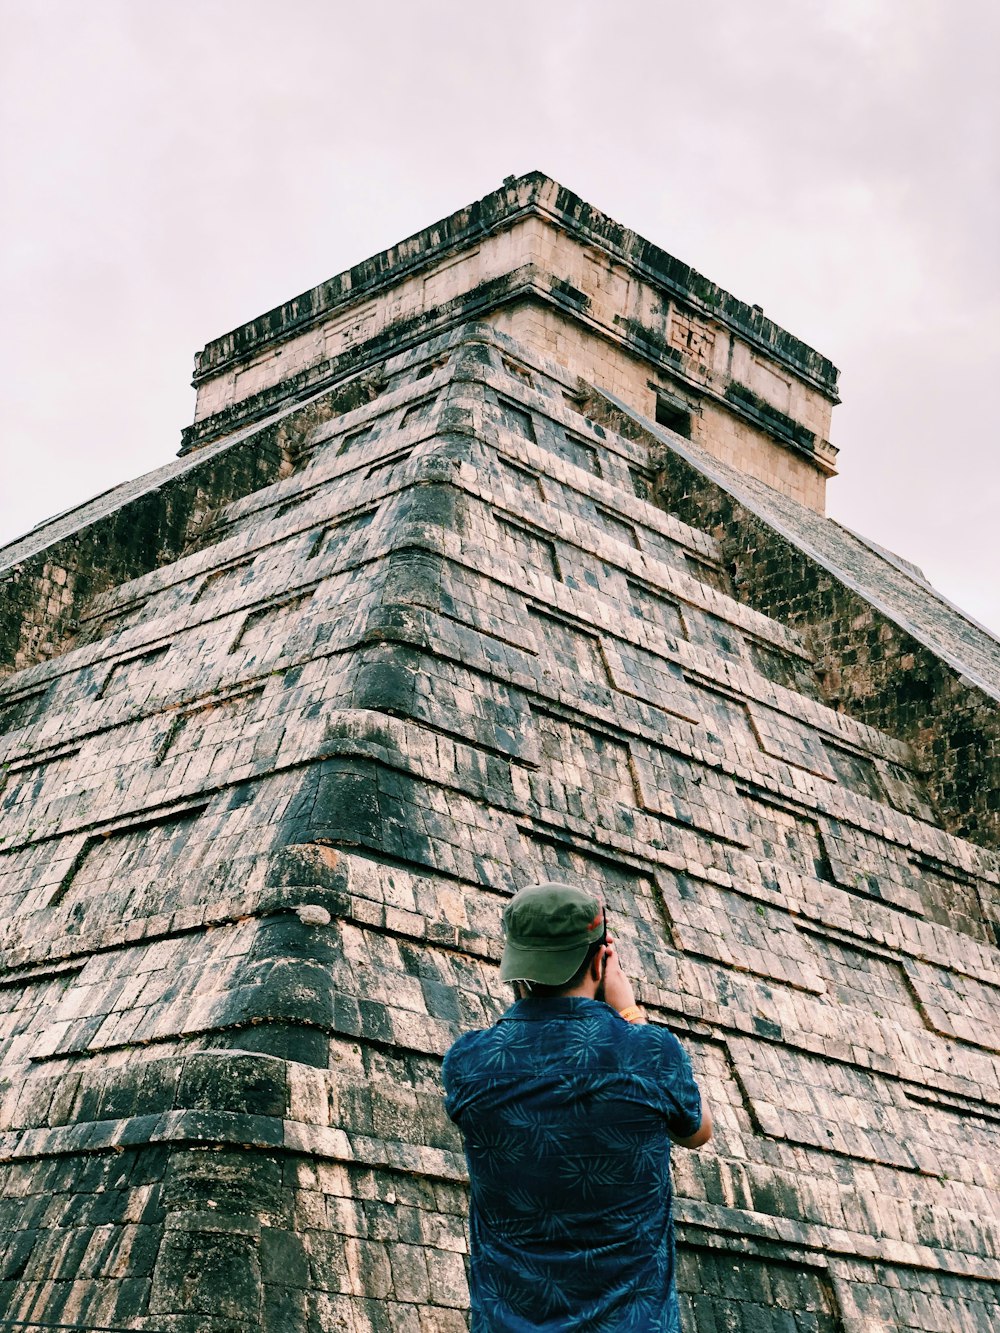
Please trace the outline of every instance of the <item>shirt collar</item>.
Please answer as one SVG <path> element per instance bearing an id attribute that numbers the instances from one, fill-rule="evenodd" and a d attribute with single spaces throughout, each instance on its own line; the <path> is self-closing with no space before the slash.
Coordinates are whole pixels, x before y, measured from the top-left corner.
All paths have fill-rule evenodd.
<path id="1" fill-rule="evenodd" d="M 595 1000 L 582 996 L 558 996 L 556 997 L 530 997 L 516 1001 L 501 1017 L 498 1021 L 546 1021 L 554 1019 L 573 1019 L 582 1018 L 593 1014 L 595 1010 L 614 1012 L 604 1001 Z"/>

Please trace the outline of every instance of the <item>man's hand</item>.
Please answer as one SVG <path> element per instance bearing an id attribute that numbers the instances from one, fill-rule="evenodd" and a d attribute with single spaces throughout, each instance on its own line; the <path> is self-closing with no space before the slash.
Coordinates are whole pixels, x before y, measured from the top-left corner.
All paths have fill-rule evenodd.
<path id="1" fill-rule="evenodd" d="M 632 984 L 628 977 L 622 971 L 613 939 L 609 935 L 603 953 L 603 978 L 601 998 L 608 1004 L 620 1011 L 635 1005 L 636 1001 Z"/>

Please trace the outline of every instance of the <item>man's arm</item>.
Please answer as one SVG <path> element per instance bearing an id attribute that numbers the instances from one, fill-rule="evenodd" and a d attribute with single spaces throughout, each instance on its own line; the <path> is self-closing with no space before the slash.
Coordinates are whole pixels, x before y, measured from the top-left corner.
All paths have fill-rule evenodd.
<path id="1" fill-rule="evenodd" d="M 624 1010 L 637 1013 L 630 1021 L 646 1022 L 645 1017 L 637 1008 L 632 984 L 621 968 L 613 940 L 609 936 L 604 953 L 603 996 L 606 1002 L 621 1012 Z M 709 1141 L 712 1136 L 713 1128 L 711 1113 L 703 1102 L 701 1120 L 698 1128 L 692 1135 L 682 1138 L 669 1134 L 673 1143 L 688 1149 L 697 1149 Z"/>
<path id="2" fill-rule="evenodd" d="M 673 1143 L 688 1149 L 696 1149 L 708 1142 L 712 1135 L 713 1129 L 711 1114 L 708 1108 L 703 1103 L 702 1108 L 702 1118 L 699 1127 L 694 1134 L 685 1138 L 674 1137 L 673 1133 L 669 1135 Z"/>

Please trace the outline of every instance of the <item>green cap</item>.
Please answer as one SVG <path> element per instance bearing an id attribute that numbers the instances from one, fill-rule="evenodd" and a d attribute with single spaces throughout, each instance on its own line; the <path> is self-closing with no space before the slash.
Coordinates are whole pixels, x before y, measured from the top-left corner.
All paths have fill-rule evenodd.
<path id="1" fill-rule="evenodd" d="M 525 887 L 516 894 L 504 910 L 503 921 L 506 937 L 501 962 L 501 979 L 530 981 L 558 987 L 571 978 L 583 962 L 590 946 L 602 940 L 605 930 L 604 908 L 600 900 L 592 894 L 574 886 L 553 882 L 546 882 Z"/>

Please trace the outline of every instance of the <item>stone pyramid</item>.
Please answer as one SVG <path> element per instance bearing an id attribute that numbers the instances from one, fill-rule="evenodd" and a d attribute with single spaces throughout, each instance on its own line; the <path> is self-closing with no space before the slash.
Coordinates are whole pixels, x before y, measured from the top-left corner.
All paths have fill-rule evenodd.
<path id="1" fill-rule="evenodd" d="M 1000 943 L 997 752 L 1000 643 L 937 595 L 916 568 L 822 516 L 836 371 L 822 357 L 692 271 L 535 173 L 210 345 L 198 359 L 199 413 L 177 461 L 43 524 L 1 553 L 0 682 L 0 1329 L 135 1329 L 184 1333 L 456 1333 L 467 1328 L 465 1159 L 441 1106 L 439 1059 L 459 1031 L 491 1022 L 510 1001 L 496 975 L 502 907 L 516 887 L 541 877 L 573 878 L 601 892 L 644 1006 L 686 1042 L 717 1125 L 710 1150 L 675 1154 L 681 1302 L 687 1329 L 701 1333 L 982 1333 L 1000 1329 Z"/>

